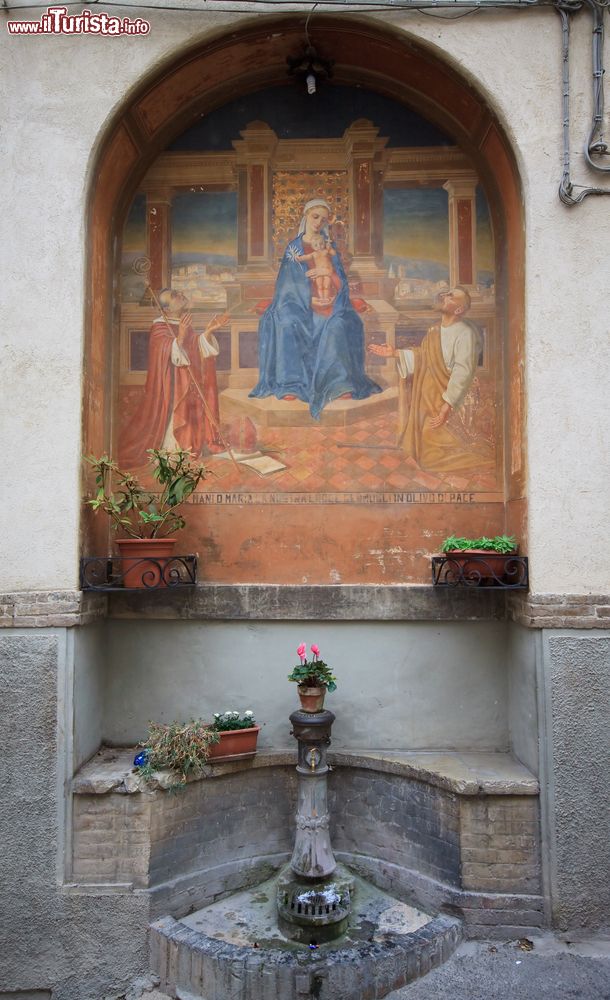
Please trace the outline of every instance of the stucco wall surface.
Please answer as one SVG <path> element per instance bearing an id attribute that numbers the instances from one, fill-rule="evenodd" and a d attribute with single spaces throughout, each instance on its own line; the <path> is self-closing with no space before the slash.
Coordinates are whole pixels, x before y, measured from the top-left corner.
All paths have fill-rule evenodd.
<path id="1" fill-rule="evenodd" d="M 603 379 L 610 360 L 610 341 L 605 316 L 610 305 L 610 289 L 602 277 L 607 265 L 604 234 L 610 224 L 610 198 L 590 197 L 579 207 L 566 208 L 557 197 L 562 156 L 561 112 L 561 33 L 559 15 L 549 9 L 546 13 L 487 15 L 481 25 L 469 17 L 449 26 L 418 25 L 417 34 L 449 50 L 451 60 L 484 91 L 512 141 L 522 179 L 526 230 L 526 414 L 530 582 L 533 593 L 606 593 L 608 588 L 607 562 L 596 544 L 605 534 L 604 494 L 609 484 L 609 468 L 605 453 L 605 421 L 608 411 Z M 582 186 L 604 186 L 604 176 L 585 167 L 582 149 L 592 112 L 590 93 L 590 19 L 580 16 L 571 26 L 571 108 L 572 180 Z M 532 58 L 532 41 L 535 37 L 536 58 Z"/>
<path id="2" fill-rule="evenodd" d="M 559 927 L 589 930 L 610 925 L 610 854 L 607 819 L 610 815 L 610 787 L 608 781 L 610 769 L 610 641 L 607 637 L 575 636 L 565 633 L 548 633 L 544 645 L 544 668 L 548 708 L 546 742 L 551 828 L 551 884 L 554 921 Z"/>
<path id="3" fill-rule="evenodd" d="M 335 748 L 451 749 L 500 750 L 508 748 L 506 677 L 503 654 L 505 623 L 426 624 L 422 623 L 344 624 L 265 623 L 108 622 L 108 678 L 103 739 L 126 746 L 145 736 L 148 720 L 163 721 L 201 716 L 209 719 L 214 712 L 252 709 L 261 727 L 260 746 L 279 748 L 291 746 L 289 716 L 297 702 L 295 687 L 285 679 L 297 660 L 296 649 L 300 641 L 315 642 L 338 677 L 338 692 L 327 697 L 327 707 L 338 712 L 332 735 Z"/>
<path id="4" fill-rule="evenodd" d="M 73 708 L 74 726 L 74 771 L 96 752 L 102 740 L 104 693 L 105 689 L 106 639 L 105 625 L 101 623 L 73 630 L 74 654 Z"/>
<path id="5" fill-rule="evenodd" d="M 72 588 L 77 580 L 80 455 L 81 369 L 84 313 L 86 209 L 88 187 L 95 170 L 95 153 L 105 129 L 135 87 L 166 60 L 210 34 L 242 23 L 238 15 L 149 11 L 150 34 L 130 38 L 89 35 L 10 36 L 2 26 L 0 42 L 5 87 L 1 160 L 4 205 L 0 264 L 3 275 L 3 375 L 11 391 L 2 395 L 0 414 L 4 428 L 4 467 L 12 486 L 6 492 L 12 529 L 5 543 L 5 589 Z M 606 334 L 610 299 L 603 249 L 610 220 L 610 198 L 591 198 L 578 208 L 568 209 L 556 198 L 561 166 L 561 61 L 559 17 L 550 11 L 489 12 L 453 21 L 411 13 L 378 15 L 387 24 L 425 41 L 470 79 L 489 100 L 512 139 L 522 174 L 527 233 L 526 278 L 529 514 L 532 584 L 535 592 L 605 592 L 606 566 L 596 546 L 604 525 L 604 435 Z M 590 20 L 583 11 L 573 25 L 574 177 L 577 182 L 600 181 L 587 175 L 580 150 L 589 114 Z"/>
<path id="6" fill-rule="evenodd" d="M 144 927 L 147 921 L 147 900 L 134 894 L 74 893 L 60 885 L 63 880 L 64 807 L 59 796 L 63 785 L 58 779 L 64 740 L 63 682 L 69 653 L 65 633 L 39 634 L 32 632 L 0 635 L 0 716 L 2 721 L 4 781 L 0 814 L 0 841 L 2 845 L 2 893 L 0 929 L 0 992 L 47 991 L 56 1000 L 98 1000 L 148 968 L 142 933 L 133 934 L 133 927 Z"/>

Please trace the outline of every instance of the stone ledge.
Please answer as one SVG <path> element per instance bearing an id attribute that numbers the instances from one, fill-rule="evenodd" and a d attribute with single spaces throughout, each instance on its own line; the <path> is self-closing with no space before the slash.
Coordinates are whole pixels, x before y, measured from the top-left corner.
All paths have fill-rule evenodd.
<path id="1" fill-rule="evenodd" d="M 200 584 L 187 592 L 157 592 L 153 594 L 112 594 L 109 598 L 109 617 L 196 620 L 252 620 L 383 621 L 390 620 L 413 621 L 453 621 L 506 619 L 505 592 L 489 590 L 443 589 L 419 585 L 369 585 L 347 584 L 338 585 Z"/>
<path id="2" fill-rule="evenodd" d="M 368 751 L 330 751 L 329 759 L 334 766 L 347 766 L 401 775 L 423 781 L 457 794 L 467 796 L 490 795 L 538 795 L 539 783 L 533 774 L 523 765 L 509 754 L 477 752 L 469 753 L 448 752 Z"/>
<path id="3" fill-rule="evenodd" d="M 0 628 L 74 627 L 105 619 L 256 621 L 260 620 L 375 621 L 481 621 L 510 619 L 529 628 L 564 629 L 610 629 L 610 595 L 540 594 L 495 590 L 437 588 L 422 585 L 360 584 L 321 585 L 223 584 L 204 583 L 188 590 L 174 591 L 162 590 L 152 593 L 131 592 L 106 594 L 86 591 L 28 591 L 0 594 Z"/>
<path id="4" fill-rule="evenodd" d="M 334 767 L 357 768 L 402 776 L 421 781 L 462 796 L 499 795 L 514 795 L 535 796 L 539 791 L 538 781 L 523 765 L 508 754 L 479 752 L 475 753 L 348 750 L 336 750 L 329 753 L 329 762 Z M 114 793 L 129 794 L 168 788 L 177 781 L 173 772 L 157 772 L 152 782 L 146 783 L 132 767 L 136 748 L 103 748 L 80 769 L 73 779 L 73 793 L 85 795 Z M 203 780 L 267 767 L 296 766 L 296 750 L 261 750 L 249 761 L 206 765 L 200 777 L 192 780 Z"/>

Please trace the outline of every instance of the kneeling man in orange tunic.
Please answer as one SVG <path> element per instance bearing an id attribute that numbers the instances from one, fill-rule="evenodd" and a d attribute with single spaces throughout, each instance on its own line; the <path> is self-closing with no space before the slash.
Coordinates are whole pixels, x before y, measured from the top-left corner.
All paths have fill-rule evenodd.
<path id="1" fill-rule="evenodd" d="M 456 287 L 439 296 L 438 307 L 441 313 L 441 324 L 430 327 L 418 348 L 396 350 L 389 345 L 370 345 L 368 351 L 382 357 L 396 356 L 400 378 L 413 377 L 412 398 L 407 422 L 401 433 L 401 443 L 409 464 L 437 473 L 489 470 L 493 464 L 493 454 L 486 442 L 477 442 L 466 446 L 447 423 L 453 411 L 460 407 L 473 381 L 482 344 L 477 328 L 463 319 L 471 304 L 469 294 L 465 289 Z"/>

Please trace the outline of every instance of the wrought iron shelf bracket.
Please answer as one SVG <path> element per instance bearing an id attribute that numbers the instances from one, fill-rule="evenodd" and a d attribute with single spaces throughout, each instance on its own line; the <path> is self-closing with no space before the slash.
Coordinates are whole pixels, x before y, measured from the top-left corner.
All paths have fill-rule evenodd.
<path id="1" fill-rule="evenodd" d="M 458 555 L 431 556 L 432 582 L 435 587 L 455 588 L 462 587 L 484 589 L 527 590 L 529 585 L 528 558 L 524 556 L 513 555 L 499 556 L 495 554 L 490 558 L 482 554 L 465 553 Z"/>
<path id="2" fill-rule="evenodd" d="M 197 555 L 180 555 L 168 557 L 156 558 L 129 559 L 128 571 L 141 567 L 143 587 L 125 587 L 124 582 L 124 573 L 121 559 L 105 556 L 93 556 L 83 557 L 80 562 L 80 590 L 108 592 L 118 591 L 131 593 L 161 591 L 195 587 L 197 578 Z"/>

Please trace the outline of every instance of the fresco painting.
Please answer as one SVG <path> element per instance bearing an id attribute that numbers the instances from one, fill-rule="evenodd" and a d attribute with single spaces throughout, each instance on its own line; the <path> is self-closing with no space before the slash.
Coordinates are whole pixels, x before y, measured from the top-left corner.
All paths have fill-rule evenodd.
<path id="1" fill-rule="evenodd" d="M 294 90 L 277 87 L 218 109 L 173 143 L 148 170 L 124 226 L 121 280 L 121 370 L 118 454 L 134 472 L 144 464 L 146 448 L 183 446 L 203 456 L 214 474 L 212 487 L 256 495 L 306 493 L 322 502 L 329 494 L 374 495 L 389 490 L 469 490 L 491 500 L 503 489 L 501 441 L 502 328 L 496 312 L 493 234 L 485 195 L 468 157 L 445 136 L 398 103 L 351 87 L 329 89 L 330 102 L 309 105 L 305 116 L 296 113 Z"/>

